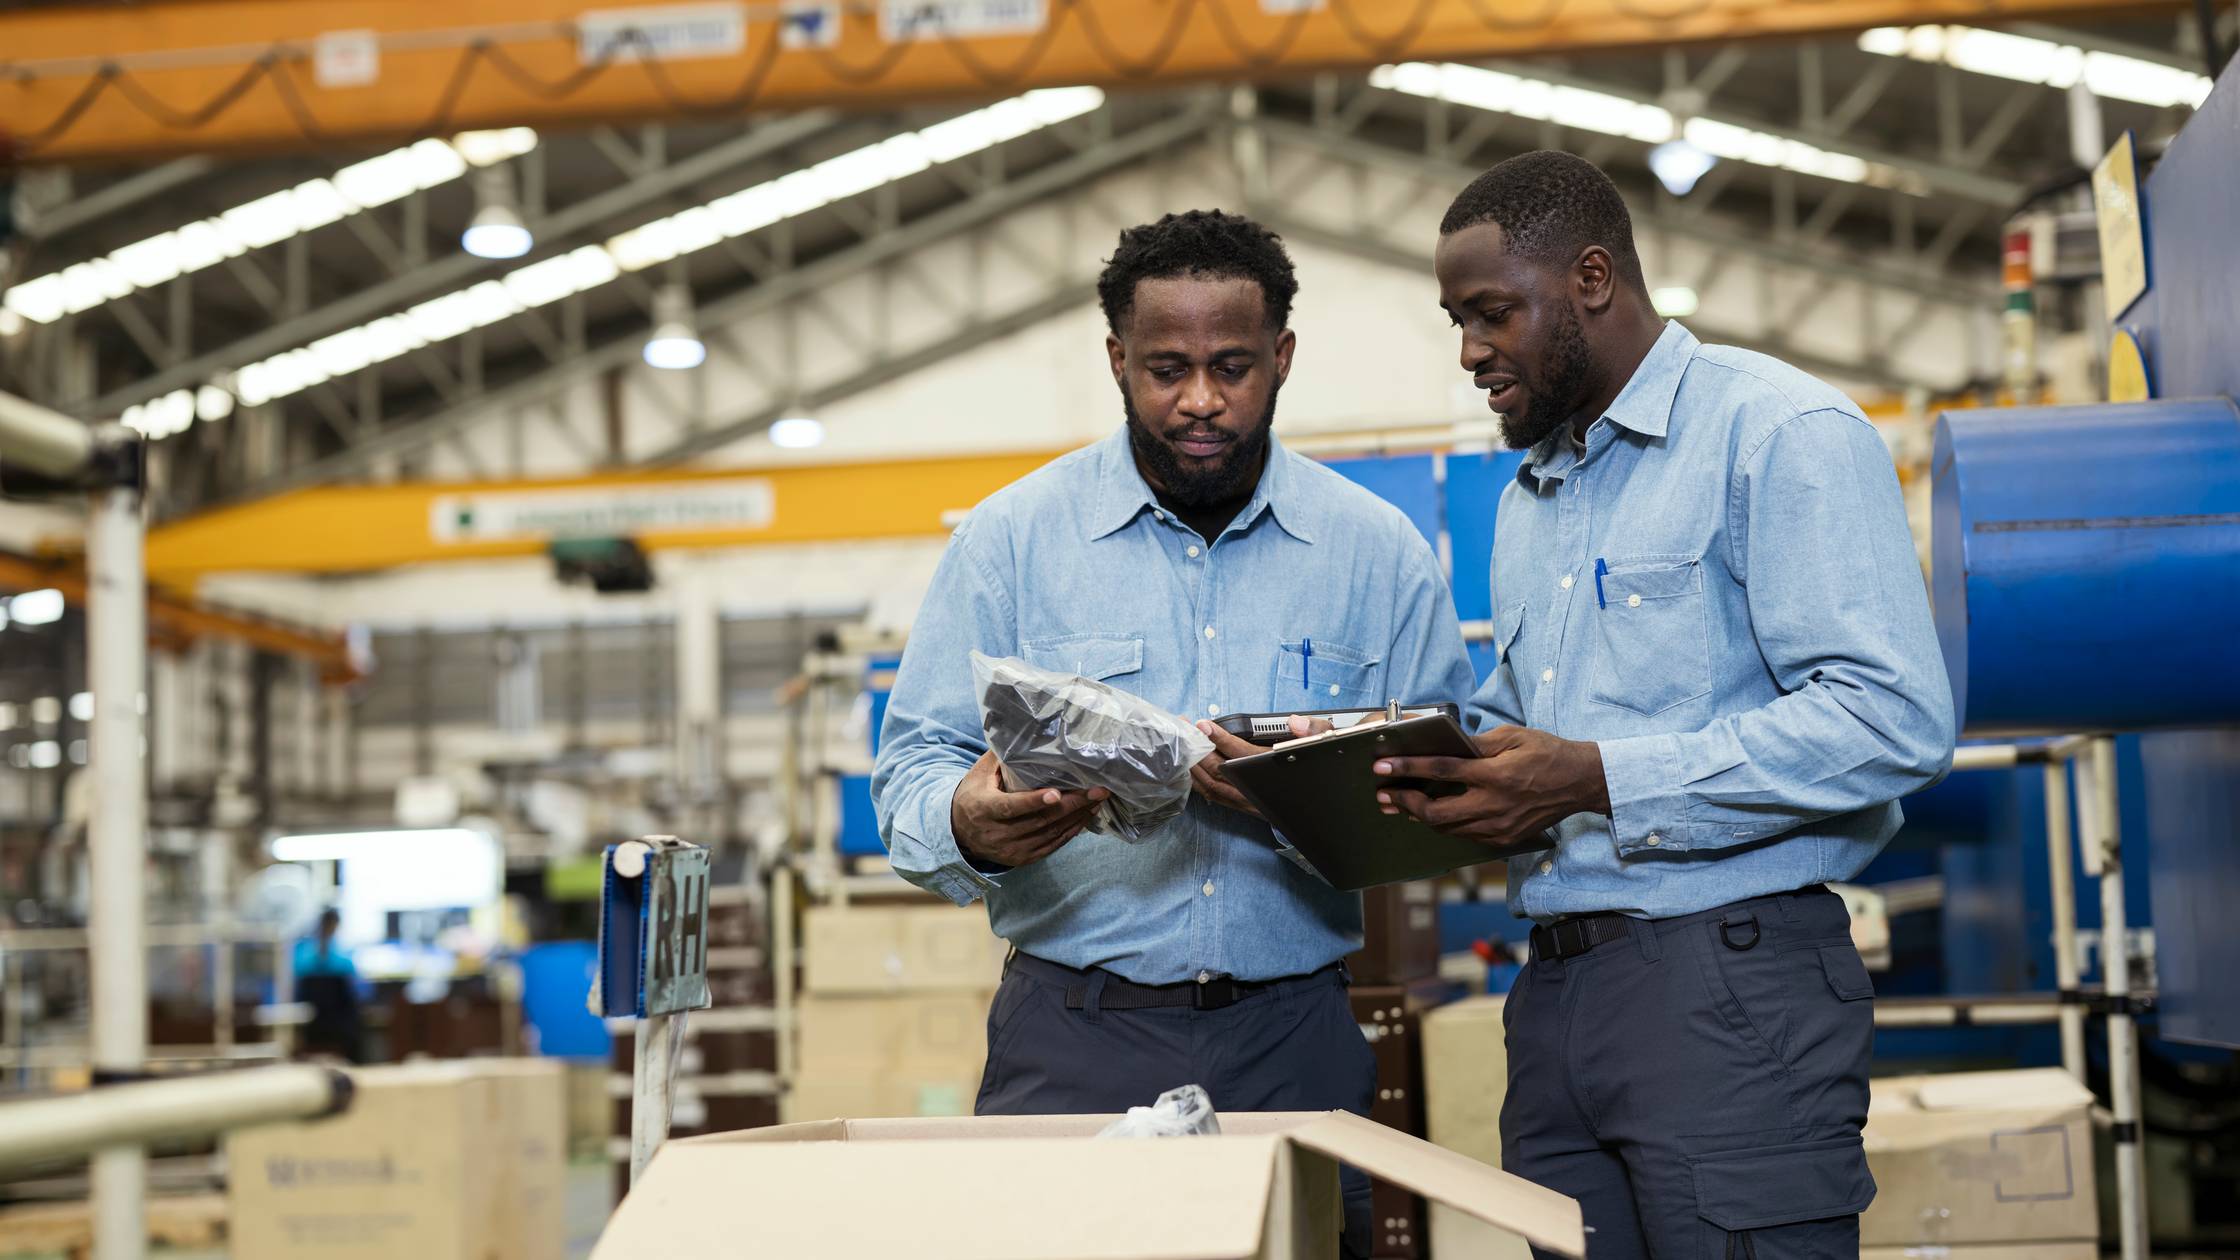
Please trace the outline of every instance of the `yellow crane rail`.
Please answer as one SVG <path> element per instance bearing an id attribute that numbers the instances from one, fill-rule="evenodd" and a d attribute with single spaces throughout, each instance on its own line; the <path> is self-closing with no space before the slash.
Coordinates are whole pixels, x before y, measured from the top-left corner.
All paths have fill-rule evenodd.
<path id="1" fill-rule="evenodd" d="M 1114 87 L 1355 69 L 1403 59 L 1455 59 L 1812 35 L 1890 25 L 2089 17 L 2177 10 L 2179 3 L 2095 0 L 1417 0 L 726 0 L 613 0 L 586 10 L 536 0 L 329 0 L 316 4 L 245 0 L 179 0 L 175 2 L 20 8 L 0 14 L 0 162 L 63 163 L 229 151 L 310 150 L 505 125 L 561 127 L 834 105 L 859 107 L 1005 95 L 1030 88 L 1085 84 Z"/>

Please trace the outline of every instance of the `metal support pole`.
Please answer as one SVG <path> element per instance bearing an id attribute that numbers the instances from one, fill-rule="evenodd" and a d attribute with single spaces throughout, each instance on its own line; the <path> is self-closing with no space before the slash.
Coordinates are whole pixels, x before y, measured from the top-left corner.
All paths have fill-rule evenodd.
<path id="1" fill-rule="evenodd" d="M 673 1085 L 670 1072 L 671 1042 L 677 1015 L 652 1015 L 639 1021 L 634 1039 L 634 1057 L 631 1152 L 631 1181 L 634 1185 L 667 1136 Z"/>
<path id="2" fill-rule="evenodd" d="M 143 1069 L 147 1045 L 147 983 L 143 917 L 147 803 L 145 793 L 139 705 L 146 668 L 146 603 L 140 494 L 133 488 L 114 488 L 95 494 L 87 533 L 89 680 L 94 699 L 90 747 L 95 796 L 90 825 L 92 1054 L 95 1073 L 130 1077 Z M 127 1145 L 102 1149 L 92 1157 L 94 1260 L 140 1260 L 145 1250 L 146 1155 L 141 1146 Z"/>
<path id="3" fill-rule="evenodd" d="M 2070 807 L 2066 767 L 2059 761 L 2048 761 L 2043 767 L 2047 837 L 2057 988 L 2063 1002 L 2059 1012 L 2062 1065 L 2080 1083 L 2085 1079 L 2085 1008 L 2078 1000 L 2079 973 Z"/>
<path id="4" fill-rule="evenodd" d="M 2110 1005 L 2107 1027 L 2121 1253 L 2123 1260 L 2147 1260 L 2149 1236 L 2146 1203 L 2141 1087 L 2136 1026 L 2129 1008 L 2131 989 L 2127 922 L 2121 854 L 2114 740 L 2102 736 L 2077 761 L 2079 822 L 2090 822 L 2085 844 L 2098 853 L 2102 917 L 2101 954 L 2106 995 Z"/>
<path id="5" fill-rule="evenodd" d="M 89 1151 L 139 1150 L 137 1143 L 210 1135 L 241 1127 L 331 1115 L 346 1109 L 352 1093 L 349 1077 L 325 1068 L 289 1065 L 114 1086 L 83 1093 L 0 1105 L 0 1174 L 9 1174 L 82 1155 Z"/>

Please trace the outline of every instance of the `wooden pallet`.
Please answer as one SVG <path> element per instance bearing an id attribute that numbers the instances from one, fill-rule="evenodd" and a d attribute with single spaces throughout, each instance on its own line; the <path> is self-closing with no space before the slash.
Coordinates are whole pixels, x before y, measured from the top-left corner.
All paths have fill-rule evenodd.
<path id="1" fill-rule="evenodd" d="M 90 1254 L 92 1242 L 91 1206 L 86 1200 L 60 1203 L 29 1205 L 0 1209 L 0 1257 L 61 1254 L 79 1260 Z M 226 1201 L 223 1195 L 209 1194 L 151 1199 L 147 1206 L 148 1237 L 161 1245 L 185 1249 L 207 1249 L 222 1245 L 226 1232 Z"/>

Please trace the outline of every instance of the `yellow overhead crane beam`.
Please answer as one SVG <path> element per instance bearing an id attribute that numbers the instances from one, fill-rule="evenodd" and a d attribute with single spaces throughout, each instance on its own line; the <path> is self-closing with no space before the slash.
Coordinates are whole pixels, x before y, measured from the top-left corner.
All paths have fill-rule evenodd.
<path id="1" fill-rule="evenodd" d="M 1452 59 L 1822 34 L 1878 26 L 2155 12 L 2184 7 L 2173 0 L 1424 0 L 593 0 L 586 8 L 540 0 L 173 0 L 157 3 L 18 8 L 0 14 L 0 165 L 165 157 L 191 152 L 306 150 L 509 125 L 556 127 L 834 105 L 883 106 L 1085 83 L 1111 87 L 1360 68 L 1402 59 Z"/>
<path id="2" fill-rule="evenodd" d="M 415 483 L 311 488 L 203 513 L 149 529 L 145 555 L 150 579 L 184 589 L 207 574 L 239 572 L 352 573 L 434 561 L 540 555 L 556 540 L 629 536 L 645 548 L 714 547 L 945 535 L 952 517 L 1064 452 L 1046 452 L 742 470 L 679 470 L 495 483 Z"/>

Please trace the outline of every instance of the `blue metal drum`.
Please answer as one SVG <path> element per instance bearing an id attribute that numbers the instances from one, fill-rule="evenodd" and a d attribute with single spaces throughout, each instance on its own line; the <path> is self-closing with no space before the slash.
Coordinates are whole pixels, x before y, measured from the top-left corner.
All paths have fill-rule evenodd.
<path id="1" fill-rule="evenodd" d="M 2240 412 L 2227 397 L 2199 400 L 1946 412 L 1938 418 L 1932 469 L 1932 587 L 1936 624 L 1964 731 L 1977 735 L 2218 725 L 2240 721 Z"/>

